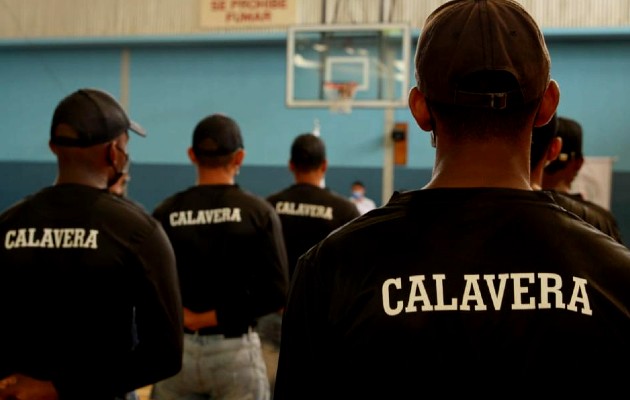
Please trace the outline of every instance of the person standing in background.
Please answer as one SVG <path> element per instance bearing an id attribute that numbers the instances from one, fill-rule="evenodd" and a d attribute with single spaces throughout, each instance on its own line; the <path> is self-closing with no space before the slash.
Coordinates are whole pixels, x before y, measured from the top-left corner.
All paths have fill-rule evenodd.
<path id="1" fill-rule="evenodd" d="M 289 261 L 289 276 L 290 278 L 299 257 L 311 247 L 326 237 L 329 233 L 360 215 L 354 204 L 344 197 L 327 188 L 321 186 L 320 182 L 324 181 L 328 166 L 325 143 L 321 138 L 311 133 L 304 133 L 297 136 L 291 144 L 288 167 L 293 176 L 294 182 L 289 186 L 268 196 L 267 200 L 274 208 L 278 214 L 282 223 L 283 233 Z"/>
<path id="2" fill-rule="evenodd" d="M 58 103 L 52 118 L 49 146 L 57 159 L 57 176 L 53 185 L 28 196 L 0 214 L 0 234 L 5 245 L 0 248 L 0 273 L 4 284 L 0 293 L 3 327 L 0 331 L 0 342 L 4 344 L 0 361 L 0 399 L 43 400 L 89 399 L 102 400 L 120 400 L 129 392 L 175 374 L 181 369 L 182 351 L 182 306 L 173 248 L 160 224 L 133 202 L 112 195 L 107 191 L 121 176 L 129 158 L 127 151 L 130 130 L 145 137 L 145 129 L 130 120 L 121 106 L 108 92 L 85 87 L 72 93 Z"/>
<path id="3" fill-rule="evenodd" d="M 245 157 L 245 152 L 240 128 L 234 119 L 222 114 L 212 114 L 200 120 L 194 129 L 188 155 L 196 170 L 197 179 L 194 185 L 165 199 L 155 208 L 153 215 L 164 227 L 174 247 L 180 279 L 184 310 L 184 350 L 183 367 L 179 374 L 155 384 L 152 390 L 152 400 L 168 400 L 198 398 L 267 400 L 270 396 L 270 388 L 256 324 L 258 317 L 280 310 L 285 304 L 288 287 L 288 267 L 280 219 L 269 203 L 239 187 L 235 180 Z"/>
<path id="4" fill-rule="evenodd" d="M 582 150 L 582 141 L 583 133 L 582 126 L 576 120 L 559 115 L 558 120 L 557 137 L 563 142 L 558 157 L 545 166 L 543 177 L 543 188 L 556 190 L 565 193 L 571 193 L 572 184 L 579 172 L 584 162 L 584 158 Z M 574 194 L 575 197 L 583 198 L 581 195 Z"/>
<path id="5" fill-rule="evenodd" d="M 571 191 L 572 185 L 584 163 L 584 158 L 582 148 L 583 128 L 577 121 L 563 116 L 558 116 L 556 135 L 561 144 L 558 156 L 549 162 L 542 171 L 540 182 L 543 189 L 555 193 L 560 194 L 562 198 L 567 197 L 580 203 L 582 207 L 577 210 L 570 209 L 598 229 L 611 236 L 619 243 L 623 242 L 616 218 L 609 210 L 595 203 L 584 198 L 582 194 Z"/>
<path id="6" fill-rule="evenodd" d="M 361 215 L 377 207 L 374 201 L 366 196 L 366 189 L 364 184 L 361 180 L 357 180 L 352 183 L 351 188 L 351 195 L 349 199 L 355 204 Z"/>
<path id="7" fill-rule="evenodd" d="M 530 177 L 531 185 L 534 190 L 543 190 L 543 179 L 545 167 L 549 165 L 556 160 L 562 149 L 562 138 L 558 136 L 559 121 L 562 117 L 559 118 L 555 113 L 552 119 L 548 124 L 533 129 L 530 161 L 531 167 L 531 173 Z M 622 244 L 621 236 L 616 224 L 606 213 L 603 213 L 597 208 L 592 207 L 564 192 L 551 189 L 545 189 L 545 192 L 551 195 L 554 200 L 562 207 L 575 214 L 586 222 L 614 239 Z"/>
<path id="8" fill-rule="evenodd" d="M 530 156 L 530 183 L 533 190 L 542 190 L 543 168 L 557 157 L 560 151 L 562 144 L 562 140 L 557 136 L 558 118 L 556 112 L 548 123 L 542 126 L 534 127 L 532 131 L 531 149 Z"/>
<path id="9" fill-rule="evenodd" d="M 267 199 L 279 215 L 282 224 L 283 234 L 288 256 L 290 278 L 300 256 L 332 231 L 359 216 L 358 208 L 346 198 L 322 186 L 321 182 L 324 182 L 328 164 L 325 143 L 321 138 L 311 133 L 304 133 L 297 136 L 292 142 L 288 167 L 294 177 L 294 184 L 268 196 Z M 281 336 L 281 313 L 273 313 L 262 318 L 259 322 L 271 385 L 275 385 L 275 376 Z"/>

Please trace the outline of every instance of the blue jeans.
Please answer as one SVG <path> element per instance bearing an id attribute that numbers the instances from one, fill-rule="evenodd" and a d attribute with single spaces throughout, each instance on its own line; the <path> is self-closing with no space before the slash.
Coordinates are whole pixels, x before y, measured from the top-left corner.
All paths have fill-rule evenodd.
<path id="1" fill-rule="evenodd" d="M 259 318 L 257 328 L 260 337 L 270 385 L 271 398 L 273 399 L 274 388 L 279 356 L 281 337 L 282 314 L 278 312 L 275 312 Z"/>
<path id="2" fill-rule="evenodd" d="M 184 334 L 184 350 L 182 370 L 174 376 L 153 385 L 151 399 L 159 400 L 270 400 L 270 390 L 265 363 L 262 353 L 260 339 L 258 333 L 252 331 L 236 338 L 226 338 L 222 335 L 210 335 Z"/>

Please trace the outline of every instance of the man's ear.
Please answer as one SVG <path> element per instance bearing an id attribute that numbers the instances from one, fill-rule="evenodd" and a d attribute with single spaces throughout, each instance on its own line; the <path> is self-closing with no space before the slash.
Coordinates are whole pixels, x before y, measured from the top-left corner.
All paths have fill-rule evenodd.
<path id="1" fill-rule="evenodd" d="M 534 125 L 535 127 L 539 127 L 547 124 L 551 119 L 556 112 L 559 103 L 560 97 L 560 90 L 558 85 L 556 81 L 552 79 L 549 83 L 543 95 L 542 101 L 535 118 Z"/>
<path id="2" fill-rule="evenodd" d="M 57 155 L 57 146 L 50 141 L 49 142 L 49 148 L 53 154 Z"/>
<path id="3" fill-rule="evenodd" d="M 197 164 L 197 159 L 192 147 L 189 147 L 187 151 L 188 156 L 190 160 L 193 164 Z"/>
<path id="4" fill-rule="evenodd" d="M 554 137 L 551 142 L 547 151 L 546 158 L 545 167 L 549 163 L 557 159 L 557 158 L 561 151 L 562 147 L 562 138 L 560 137 Z"/>
<path id="5" fill-rule="evenodd" d="M 115 141 L 113 141 L 107 144 L 106 158 L 107 162 L 115 167 L 115 161 L 116 149 L 117 145 Z"/>
<path id="6" fill-rule="evenodd" d="M 239 168 L 242 164 L 244 160 L 245 156 L 245 151 L 244 149 L 240 149 L 236 151 L 236 152 L 233 160 L 235 165 Z"/>
<path id="7" fill-rule="evenodd" d="M 429 111 L 424 94 L 420 92 L 417 87 L 414 87 L 410 90 L 409 95 L 408 102 L 410 110 L 416 122 L 421 129 L 428 132 L 432 131 L 433 129 L 430 112 Z"/>

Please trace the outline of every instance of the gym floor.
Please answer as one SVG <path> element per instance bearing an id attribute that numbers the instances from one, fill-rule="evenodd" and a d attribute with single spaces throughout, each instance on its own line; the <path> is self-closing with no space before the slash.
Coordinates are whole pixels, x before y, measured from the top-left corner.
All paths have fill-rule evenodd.
<path id="1" fill-rule="evenodd" d="M 146 386 L 148 387 L 141 388 L 136 391 L 140 400 L 148 400 L 150 399 L 149 394 L 150 396 L 150 392 L 151 386 Z"/>

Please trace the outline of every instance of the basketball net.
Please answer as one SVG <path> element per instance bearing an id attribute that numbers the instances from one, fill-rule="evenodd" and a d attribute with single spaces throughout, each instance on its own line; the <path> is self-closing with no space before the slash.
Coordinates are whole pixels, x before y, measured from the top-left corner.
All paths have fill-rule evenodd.
<path id="1" fill-rule="evenodd" d="M 323 86 L 326 99 L 329 100 L 329 108 L 331 113 L 337 113 L 350 114 L 352 111 L 352 106 L 358 83 L 351 81 L 346 82 L 325 82 Z"/>

